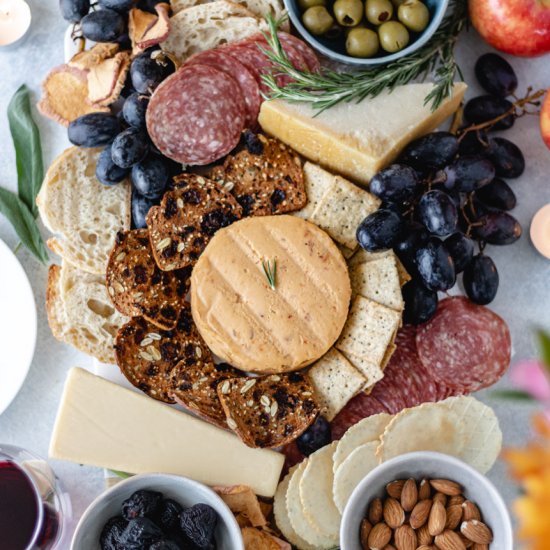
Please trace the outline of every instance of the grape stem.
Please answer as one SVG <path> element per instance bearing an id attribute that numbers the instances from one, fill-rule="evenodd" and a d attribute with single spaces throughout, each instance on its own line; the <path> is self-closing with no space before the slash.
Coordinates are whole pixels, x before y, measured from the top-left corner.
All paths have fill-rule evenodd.
<path id="1" fill-rule="evenodd" d="M 536 114 L 536 112 L 526 110 L 527 105 L 532 105 L 537 107 L 541 104 L 537 100 L 541 98 L 547 91 L 543 89 L 533 92 L 532 87 L 528 87 L 525 98 L 516 99 L 511 108 L 497 117 L 491 120 L 469 126 L 463 129 L 460 133 L 458 140 L 461 141 L 467 133 L 474 131 L 478 131 L 490 128 L 500 121 L 511 115 L 515 118 L 519 118 L 527 114 Z M 451 128 L 455 128 L 455 123 L 458 127 L 457 119 L 462 119 L 462 111 L 458 115 L 458 110 Z"/>

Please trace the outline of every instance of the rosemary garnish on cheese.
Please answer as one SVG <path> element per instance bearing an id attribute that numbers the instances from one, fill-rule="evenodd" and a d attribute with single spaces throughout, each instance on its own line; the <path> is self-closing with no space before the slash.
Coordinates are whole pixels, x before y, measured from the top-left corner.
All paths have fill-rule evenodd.
<path id="1" fill-rule="evenodd" d="M 276 280 L 277 266 L 276 259 L 271 260 L 262 260 L 262 266 L 267 279 L 271 289 L 275 290 L 276 286 Z"/>

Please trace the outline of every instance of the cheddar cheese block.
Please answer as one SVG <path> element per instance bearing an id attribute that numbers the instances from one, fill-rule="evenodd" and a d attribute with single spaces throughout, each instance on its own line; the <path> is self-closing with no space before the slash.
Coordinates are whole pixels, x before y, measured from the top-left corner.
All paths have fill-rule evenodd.
<path id="1" fill-rule="evenodd" d="M 242 371 L 278 373 L 296 370 L 310 364 L 327 352 L 339 336 L 347 317 L 351 293 L 350 281 L 345 260 L 328 234 L 313 224 L 293 216 L 268 216 L 241 220 L 217 232 L 199 259 L 192 273 L 191 288 L 192 313 L 197 327 L 211 351 Z M 273 289 L 265 271 L 268 265 L 276 268 Z"/>
<path id="2" fill-rule="evenodd" d="M 136 474 L 152 472 L 169 473 L 188 477 L 209 485 L 247 485 L 258 495 L 269 497 L 274 495 L 284 462 L 284 455 L 269 450 L 249 448 L 234 435 L 136 392 L 129 390 L 79 368 L 74 368 L 69 372 L 50 444 L 49 457 Z"/>
<path id="3" fill-rule="evenodd" d="M 442 102 L 438 108 L 432 112 L 429 104 L 425 104 L 425 98 L 434 86 L 430 82 L 396 87 L 392 92 L 382 92 L 379 96 L 356 103 L 341 103 L 319 113 L 306 103 L 295 104 L 279 100 L 264 101 L 259 116 L 259 122 L 263 130 L 284 142 L 307 158 L 354 180 L 366 185 L 375 173 L 395 159 L 406 145 L 414 139 L 437 128 L 443 121 L 457 109 L 464 95 L 467 86 L 463 83 L 455 84 L 453 94 Z"/>

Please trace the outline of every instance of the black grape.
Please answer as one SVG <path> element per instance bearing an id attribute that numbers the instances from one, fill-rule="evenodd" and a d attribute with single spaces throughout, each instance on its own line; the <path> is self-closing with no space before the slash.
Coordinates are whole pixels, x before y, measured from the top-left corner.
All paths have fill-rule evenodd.
<path id="1" fill-rule="evenodd" d="M 419 189 L 419 182 L 416 172 L 409 166 L 397 164 L 393 164 L 378 172 L 371 180 L 369 186 L 370 192 L 380 198 L 381 200 L 393 203 L 402 203 L 410 201 L 415 196 Z"/>
<path id="2" fill-rule="evenodd" d="M 156 155 L 151 155 L 132 167 L 132 182 L 136 190 L 142 195 L 148 198 L 154 199 L 159 198 L 164 194 L 170 176 L 168 167 L 162 158 Z"/>
<path id="3" fill-rule="evenodd" d="M 148 50 L 133 59 L 130 69 L 130 75 L 134 89 L 141 94 L 151 94 L 161 82 L 167 78 L 170 74 L 174 72 L 174 65 L 170 60 L 159 57 L 155 59 L 151 56 L 156 54 L 160 50 Z"/>
<path id="4" fill-rule="evenodd" d="M 149 149 L 148 140 L 146 136 L 142 131 L 135 128 L 128 128 L 118 135 L 113 142 L 112 147 L 112 158 L 115 163 L 122 168 L 129 168 L 143 159 L 147 154 Z"/>
<path id="5" fill-rule="evenodd" d="M 431 237 L 427 244 L 417 250 L 416 258 L 417 269 L 422 281 L 427 288 L 434 291 L 444 291 L 449 289 L 455 284 L 456 276 L 454 264 L 451 256 L 441 240 L 435 237 Z"/>
<path id="6" fill-rule="evenodd" d="M 524 172 L 525 166 L 525 160 L 522 152 L 516 144 L 504 138 L 497 137 L 490 140 L 490 144 L 488 156 L 495 168 L 497 176 L 509 178 L 514 178 L 518 177 Z"/>
<path id="7" fill-rule="evenodd" d="M 474 227 L 474 232 L 476 237 L 491 244 L 500 245 L 506 245 L 511 244 L 518 240 L 521 236 L 522 230 L 521 226 L 517 220 L 509 214 L 505 212 L 491 212 L 479 218 L 479 226 Z"/>
<path id="8" fill-rule="evenodd" d="M 496 295 L 499 284 L 499 275 L 493 260 L 489 257 L 482 254 L 478 254 L 472 258 L 471 262 L 466 266 L 463 276 L 463 282 L 466 293 L 470 300 L 476 304 L 485 305 L 493 301 Z"/>
<path id="9" fill-rule="evenodd" d="M 490 121 L 508 112 L 514 106 L 511 102 L 502 98 L 489 95 L 474 97 L 467 103 L 464 109 L 464 116 L 467 121 L 473 124 L 477 124 Z M 515 121 L 514 117 L 511 113 L 491 127 L 495 130 L 504 130 L 512 127 Z"/>
<path id="10" fill-rule="evenodd" d="M 98 4 L 103 8 L 108 8 L 114 10 L 118 12 L 126 12 L 130 10 L 135 4 L 135 0 L 98 0 Z"/>
<path id="11" fill-rule="evenodd" d="M 475 197 L 485 205 L 492 208 L 505 211 L 511 210 L 515 207 L 517 202 L 516 197 L 512 189 L 506 182 L 499 178 L 495 178 L 492 182 L 484 186 L 475 192 Z"/>
<path id="12" fill-rule="evenodd" d="M 357 228 L 356 236 L 359 243 L 364 249 L 371 252 L 381 250 L 392 248 L 400 239 L 402 235 L 404 227 L 404 223 L 401 217 L 394 211 L 387 209 L 379 209 L 365 218 Z"/>
<path id="13" fill-rule="evenodd" d="M 494 53 L 488 53 L 481 56 L 477 61 L 475 67 L 475 73 L 478 80 L 482 87 L 490 94 L 496 96 L 505 97 L 513 94 L 517 88 L 518 84 L 518 79 L 511 65 L 502 57 Z"/>
<path id="14" fill-rule="evenodd" d="M 455 161 L 436 174 L 436 180 L 443 181 L 447 189 L 452 189 L 466 193 L 472 192 L 493 180 L 495 176 L 495 169 L 491 161 L 480 156 L 464 156 L 459 158 Z"/>
<path id="15" fill-rule="evenodd" d="M 148 96 L 135 92 L 128 96 L 123 105 L 122 112 L 123 117 L 127 124 L 133 127 L 143 129 L 145 128 L 146 124 L 145 116 L 149 101 L 149 96 Z"/>
<path id="16" fill-rule="evenodd" d="M 131 203 L 132 215 L 132 223 L 133 227 L 138 229 L 147 227 L 146 222 L 146 216 L 152 206 L 156 205 L 158 201 L 144 197 L 134 190 L 132 193 Z"/>
<path id="17" fill-rule="evenodd" d="M 67 21 L 73 23 L 79 22 L 82 18 L 88 14 L 90 7 L 90 0 L 60 0 L 59 4 L 61 13 L 63 18 Z"/>
<path id="18" fill-rule="evenodd" d="M 298 449 L 303 455 L 308 456 L 331 442 L 331 426 L 324 416 L 318 416 L 314 423 L 307 428 L 297 439 L 296 442 Z"/>
<path id="19" fill-rule="evenodd" d="M 486 155 L 489 148 L 489 140 L 487 132 L 483 130 L 471 131 L 467 131 L 464 135 L 459 138 L 459 150 L 458 152 L 460 156 L 471 155 L 480 155 L 482 156 Z"/>
<path id="20" fill-rule="evenodd" d="M 413 222 L 407 226 L 403 233 L 404 235 L 400 241 L 394 246 L 394 250 L 408 272 L 413 276 L 416 272 L 416 253 L 417 249 L 426 244 L 430 236 L 426 228 L 420 223 Z"/>
<path id="21" fill-rule="evenodd" d="M 458 231 L 447 238 L 444 242 L 446 248 L 449 252 L 454 262 L 455 270 L 457 274 L 463 271 L 472 258 L 474 253 L 474 249 L 475 245 L 473 240 L 467 237 Z"/>
<path id="22" fill-rule="evenodd" d="M 90 13 L 81 19 L 81 29 L 84 37 L 95 42 L 114 42 L 124 34 L 126 26 L 126 22 L 123 16 L 114 10 L 108 9 L 101 9 Z"/>
<path id="23" fill-rule="evenodd" d="M 120 123 L 117 117 L 106 113 L 92 113 L 82 116 L 70 122 L 68 129 L 68 140 L 75 145 L 83 147 L 98 147 L 106 145 L 112 141 L 121 130 Z"/>
<path id="24" fill-rule="evenodd" d="M 444 236 L 453 232 L 456 228 L 458 218 L 457 209 L 451 197 L 442 191 L 438 190 L 432 190 L 422 196 L 418 205 L 418 214 L 420 220 L 431 234 L 439 236 Z"/>
<path id="25" fill-rule="evenodd" d="M 399 161 L 407 164 L 422 172 L 428 171 L 440 168 L 451 162 L 458 152 L 458 141 L 456 136 L 448 132 L 433 132 L 413 141 L 405 148 L 400 157 Z"/>
<path id="26" fill-rule="evenodd" d="M 100 153 L 96 166 L 96 177 L 103 185 L 115 185 L 121 182 L 128 176 L 129 170 L 120 167 L 112 161 L 111 145 L 109 145 Z"/>
<path id="27" fill-rule="evenodd" d="M 418 325 L 427 321 L 433 316 L 437 309 L 438 301 L 437 292 L 428 289 L 421 283 L 413 279 L 404 285 L 402 292 L 405 304 L 403 319 L 406 324 Z"/>

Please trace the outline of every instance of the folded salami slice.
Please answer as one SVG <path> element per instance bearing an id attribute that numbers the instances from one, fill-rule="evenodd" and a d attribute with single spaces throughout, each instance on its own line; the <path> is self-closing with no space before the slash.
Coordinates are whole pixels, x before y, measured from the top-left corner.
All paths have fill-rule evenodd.
<path id="1" fill-rule="evenodd" d="M 197 64 L 210 66 L 227 73 L 238 83 L 244 98 L 246 106 L 246 115 L 245 124 L 247 128 L 255 128 L 257 125 L 257 120 L 261 104 L 261 100 L 259 85 L 254 75 L 236 58 L 228 54 L 223 47 L 211 50 L 207 50 L 199 53 L 193 56 L 186 62 L 186 66 Z"/>
<path id="2" fill-rule="evenodd" d="M 419 329 L 416 338 L 419 357 L 425 369 L 437 380 L 452 390 L 462 393 L 477 391 L 493 384 L 500 379 L 509 366 L 511 357 L 511 340 L 509 330 L 504 320 L 486 307 L 474 304 L 464 297 L 453 297 L 443 300 L 433 318 Z"/>
<path id="3" fill-rule="evenodd" d="M 305 42 L 294 36 L 285 32 L 279 32 L 278 35 L 280 41 L 283 47 L 289 56 L 287 48 L 289 46 L 297 50 L 303 58 L 310 72 L 318 72 L 320 68 L 320 63 L 315 53 Z"/>
<path id="4" fill-rule="evenodd" d="M 146 119 L 148 132 L 155 146 L 166 156 L 178 162 L 193 165 L 205 165 L 220 159 L 228 153 L 238 144 L 241 133 L 245 127 L 246 107 L 241 89 L 235 79 L 225 72 L 206 65 L 193 64 L 182 68 L 163 82 L 152 95 L 148 108 Z"/>

